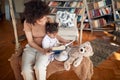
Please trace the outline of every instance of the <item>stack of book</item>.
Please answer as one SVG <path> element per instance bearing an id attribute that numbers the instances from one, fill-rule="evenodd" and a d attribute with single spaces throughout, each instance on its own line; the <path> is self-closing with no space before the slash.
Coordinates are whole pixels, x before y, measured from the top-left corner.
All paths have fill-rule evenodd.
<path id="1" fill-rule="evenodd" d="M 102 0 L 97 2 L 91 3 L 88 4 L 89 10 L 94 9 L 98 9 L 103 7 L 108 6 L 112 4 L 111 1 L 112 0 Z"/>
<path id="2" fill-rule="evenodd" d="M 83 2 L 71 1 L 51 1 L 49 4 L 49 6 L 54 7 L 76 7 L 74 8 L 78 7 L 76 8 L 82 8 L 83 6 Z"/>
<path id="3" fill-rule="evenodd" d="M 120 1 L 115 1 L 115 7 L 116 9 L 120 9 Z"/>
<path id="4" fill-rule="evenodd" d="M 99 18 L 101 19 L 93 20 L 92 23 L 93 27 L 96 28 L 100 28 L 102 26 L 106 25 L 107 23 L 105 19 L 103 18 Z"/>
<path id="5" fill-rule="evenodd" d="M 94 18 L 102 16 L 111 14 L 111 7 L 106 7 L 102 8 L 93 10 L 89 10 L 90 18 Z"/>

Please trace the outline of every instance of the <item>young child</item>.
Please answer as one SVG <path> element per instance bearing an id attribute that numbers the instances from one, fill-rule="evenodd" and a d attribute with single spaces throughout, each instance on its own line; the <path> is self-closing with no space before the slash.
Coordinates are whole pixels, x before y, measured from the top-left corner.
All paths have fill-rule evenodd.
<path id="1" fill-rule="evenodd" d="M 42 47 L 46 49 L 49 48 L 53 49 L 52 48 L 52 47 L 59 46 L 60 46 L 60 43 L 56 37 L 56 36 L 58 32 L 58 23 L 47 23 L 46 26 L 46 34 L 44 38 L 43 39 L 42 43 Z M 54 60 L 54 56 L 57 60 L 62 61 L 63 61 L 67 59 L 68 58 L 67 53 L 66 51 L 62 51 L 55 53 L 57 52 L 52 52 L 51 50 L 51 54 L 47 54 L 50 56 L 49 60 L 52 61 Z M 62 58 L 60 59 L 56 58 L 59 57 L 58 56 Z M 63 45 L 64 45 L 64 44 L 63 43 Z M 61 54 L 61 55 L 60 56 L 60 54 Z"/>

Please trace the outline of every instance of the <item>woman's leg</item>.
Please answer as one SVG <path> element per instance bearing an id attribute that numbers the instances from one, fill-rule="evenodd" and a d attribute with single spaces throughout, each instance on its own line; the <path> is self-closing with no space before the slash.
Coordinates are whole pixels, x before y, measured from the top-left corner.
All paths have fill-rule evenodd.
<path id="1" fill-rule="evenodd" d="M 34 67 L 36 75 L 37 80 L 46 80 L 46 71 L 47 67 L 50 62 L 49 60 L 49 56 L 48 55 L 44 55 L 41 53 L 37 53 L 36 59 L 36 63 Z"/>
<path id="2" fill-rule="evenodd" d="M 33 68 L 34 62 L 35 64 L 36 53 L 35 49 L 34 49 L 27 45 L 25 49 L 24 50 L 22 57 L 22 70 L 21 74 L 23 75 L 24 80 L 35 80 L 35 78 Z"/>

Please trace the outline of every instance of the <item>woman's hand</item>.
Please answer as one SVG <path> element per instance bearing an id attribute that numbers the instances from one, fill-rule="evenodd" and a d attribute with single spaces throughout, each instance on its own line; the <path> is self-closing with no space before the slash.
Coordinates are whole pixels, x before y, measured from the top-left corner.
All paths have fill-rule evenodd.
<path id="1" fill-rule="evenodd" d="M 47 48 L 43 50 L 43 53 L 47 54 L 51 53 L 52 49 L 51 48 Z"/>

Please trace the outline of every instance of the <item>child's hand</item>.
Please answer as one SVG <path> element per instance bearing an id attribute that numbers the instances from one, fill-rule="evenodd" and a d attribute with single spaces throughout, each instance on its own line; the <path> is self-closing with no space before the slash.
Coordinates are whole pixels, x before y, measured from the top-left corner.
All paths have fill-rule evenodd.
<path id="1" fill-rule="evenodd" d="M 64 45 L 64 43 L 59 43 L 58 46 L 60 46 Z"/>

